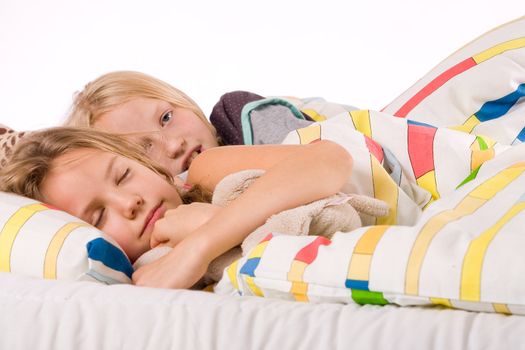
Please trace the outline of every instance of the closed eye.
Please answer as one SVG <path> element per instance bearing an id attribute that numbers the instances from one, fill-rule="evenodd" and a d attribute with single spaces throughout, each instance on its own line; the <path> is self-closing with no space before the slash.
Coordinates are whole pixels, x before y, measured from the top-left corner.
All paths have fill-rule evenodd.
<path id="1" fill-rule="evenodd" d="M 100 228 L 100 227 L 102 223 L 104 218 L 105 208 L 102 208 L 100 211 L 100 213 L 97 218 L 94 224 L 95 227 Z"/>
<path id="2" fill-rule="evenodd" d="M 117 185 L 119 185 L 128 177 L 130 173 L 130 169 L 128 167 L 123 174 L 119 177 L 117 181 Z"/>

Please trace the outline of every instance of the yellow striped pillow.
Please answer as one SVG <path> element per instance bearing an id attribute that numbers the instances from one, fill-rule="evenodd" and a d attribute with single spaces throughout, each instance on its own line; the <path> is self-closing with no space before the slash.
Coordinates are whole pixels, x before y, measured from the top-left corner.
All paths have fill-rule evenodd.
<path id="1" fill-rule="evenodd" d="M 47 279 L 90 280 L 109 284 L 118 283 L 130 283 L 133 270 L 127 257 L 118 245 L 110 238 L 94 227 L 69 214 L 37 201 L 17 195 L 0 192 L 0 272 L 9 272 Z"/>

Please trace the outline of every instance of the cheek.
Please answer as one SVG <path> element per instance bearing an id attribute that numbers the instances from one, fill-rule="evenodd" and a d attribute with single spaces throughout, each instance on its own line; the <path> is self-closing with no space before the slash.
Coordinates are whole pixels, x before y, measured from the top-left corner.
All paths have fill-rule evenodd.
<path id="1" fill-rule="evenodd" d="M 129 257 L 130 254 L 131 234 L 124 229 L 124 225 L 118 223 L 113 221 L 107 222 L 104 226 L 102 230 L 105 234 L 112 238 L 124 251 Z"/>
<path id="2" fill-rule="evenodd" d="M 193 136 L 194 138 L 200 140 L 198 141 L 204 142 L 207 147 L 218 146 L 215 134 L 212 131 L 206 124 L 199 119 L 198 119 L 193 122 L 191 131 L 188 132 L 188 134 Z"/>
<path id="3" fill-rule="evenodd" d="M 198 116 L 191 112 L 179 119 L 174 123 L 172 124 L 172 128 L 176 130 L 173 131 L 182 134 L 193 134 L 202 135 L 206 133 L 212 134 L 208 127 L 206 123 L 198 117 Z"/>

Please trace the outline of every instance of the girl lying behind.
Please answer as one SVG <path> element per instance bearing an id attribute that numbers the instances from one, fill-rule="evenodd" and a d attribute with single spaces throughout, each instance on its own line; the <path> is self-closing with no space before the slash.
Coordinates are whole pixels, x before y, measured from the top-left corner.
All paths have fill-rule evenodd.
<path id="1" fill-rule="evenodd" d="M 185 93 L 164 81 L 140 72 L 128 71 L 115 71 L 103 75 L 88 83 L 83 90 L 77 93 L 65 125 L 77 127 L 89 127 L 112 133 L 125 135 L 133 142 L 142 146 L 148 155 L 169 170 L 173 176 L 186 172 L 189 166 L 183 161 L 186 154 L 199 153 L 207 149 L 221 145 L 244 144 L 241 117 L 243 107 L 251 102 L 263 100 L 265 97 L 243 91 L 237 91 L 224 94 L 214 108 L 210 116 L 210 123 L 198 105 Z M 309 125 L 313 121 L 303 113 L 303 119 L 299 119 L 286 107 L 278 105 L 261 115 L 251 117 L 255 144 L 276 144 L 282 141 L 289 131 Z"/>
<path id="2" fill-rule="evenodd" d="M 116 240 L 132 261 L 156 245 L 168 245 L 175 248 L 166 256 L 136 271 L 133 276 L 135 284 L 155 287 L 188 288 L 198 281 L 213 259 L 241 243 L 246 236 L 273 214 L 329 196 L 338 192 L 351 174 L 352 160 L 348 152 L 335 143 L 324 141 L 302 146 L 282 145 L 250 146 L 232 146 L 212 148 L 196 157 L 186 159 L 189 166 L 188 182 L 193 185 L 193 189 L 181 195 L 182 191 L 174 186 L 169 172 L 145 156 L 140 148 L 120 137 L 93 130 L 66 128 L 55 128 L 29 134 L 19 143 L 8 164 L 0 173 L 0 190 L 11 192 L 41 200 L 70 213 L 94 225 Z M 227 207 L 217 207 L 205 202 L 219 181 L 227 175 L 246 169 L 264 169 L 265 173 Z"/>
<path id="3" fill-rule="evenodd" d="M 66 123 L 66 126 L 95 128 L 107 132 L 126 135 L 132 142 L 143 147 L 147 155 L 166 168 L 174 176 L 187 170 L 189 165 L 184 162 L 185 155 L 193 152 L 197 153 L 219 145 L 216 131 L 197 104 L 185 93 L 163 81 L 139 72 L 127 71 L 118 71 L 103 75 L 86 85 L 82 91 L 77 93 Z"/>

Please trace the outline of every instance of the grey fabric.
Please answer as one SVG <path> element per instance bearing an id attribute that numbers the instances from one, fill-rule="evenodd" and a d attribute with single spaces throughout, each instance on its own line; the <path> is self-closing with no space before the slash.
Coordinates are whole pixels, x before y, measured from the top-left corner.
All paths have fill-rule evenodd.
<path id="1" fill-rule="evenodd" d="M 250 113 L 250 117 L 253 134 L 253 144 L 280 144 L 289 132 L 299 128 L 305 127 L 313 123 L 310 121 L 299 119 L 285 106 L 281 105 L 264 105 L 254 110 Z"/>

